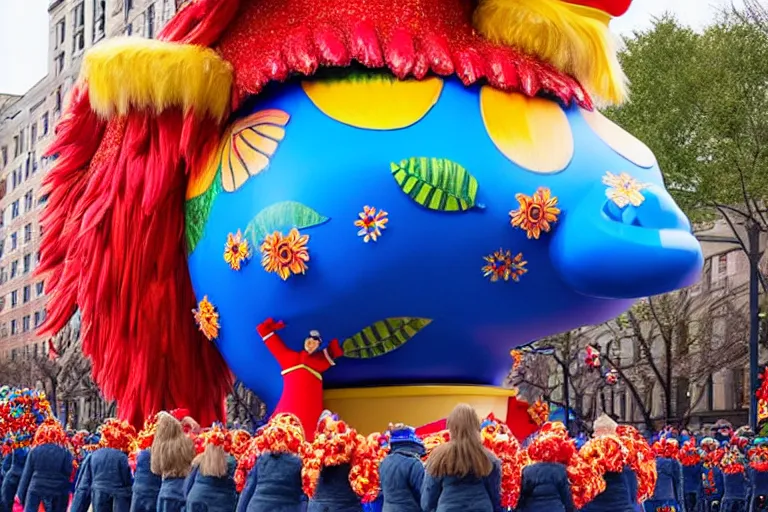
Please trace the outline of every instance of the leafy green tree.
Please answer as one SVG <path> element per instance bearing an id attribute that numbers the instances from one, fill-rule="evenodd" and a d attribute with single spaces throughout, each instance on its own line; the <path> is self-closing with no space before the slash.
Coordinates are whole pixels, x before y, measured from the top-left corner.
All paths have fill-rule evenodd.
<path id="1" fill-rule="evenodd" d="M 752 231 L 759 243 L 759 234 L 768 230 L 768 32 L 745 16 L 728 15 L 699 34 L 681 25 L 672 17 L 666 16 L 656 21 L 652 28 L 627 38 L 621 59 L 631 83 L 631 101 L 623 106 L 609 110 L 606 114 L 648 144 L 656 154 L 670 190 L 689 216 L 695 221 L 720 217 L 728 223 L 743 249 L 749 254 L 750 245 L 747 234 Z M 756 250 L 750 257 L 760 260 L 761 254 Z M 765 276 L 759 276 L 766 289 Z"/>

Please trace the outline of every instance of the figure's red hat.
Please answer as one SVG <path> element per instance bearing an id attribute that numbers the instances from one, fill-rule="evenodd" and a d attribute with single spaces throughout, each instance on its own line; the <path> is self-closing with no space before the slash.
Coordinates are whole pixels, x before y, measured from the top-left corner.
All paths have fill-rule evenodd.
<path id="1" fill-rule="evenodd" d="M 594 8 L 602 11 L 614 17 L 622 16 L 629 9 L 632 0 L 563 0 L 568 3 Z"/>

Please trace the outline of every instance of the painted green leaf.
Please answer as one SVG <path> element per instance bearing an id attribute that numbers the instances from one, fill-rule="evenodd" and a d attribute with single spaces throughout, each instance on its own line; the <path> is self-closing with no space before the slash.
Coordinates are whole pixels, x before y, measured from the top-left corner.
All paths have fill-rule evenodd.
<path id="1" fill-rule="evenodd" d="M 259 212 L 246 226 L 244 235 L 256 248 L 260 245 L 266 235 L 278 231 L 286 235 L 292 228 L 303 229 L 319 225 L 331 220 L 313 209 L 301 203 L 293 201 L 284 201 L 270 205 Z"/>
<path id="2" fill-rule="evenodd" d="M 420 205 L 433 210 L 453 212 L 464 211 L 474 208 L 485 208 L 476 202 L 478 190 L 478 181 L 462 166 L 448 159 L 419 157 L 413 157 L 398 163 L 391 163 L 391 171 L 395 180 L 402 190 Z"/>
<path id="3" fill-rule="evenodd" d="M 187 245 L 187 253 L 191 254 L 194 250 L 196 246 L 203 237 L 206 224 L 215 199 L 223 189 L 222 187 L 221 174 L 219 169 L 210 187 L 202 194 L 185 202 L 185 230 Z"/>
<path id="4" fill-rule="evenodd" d="M 349 358 L 364 359 L 382 356 L 396 349 L 401 346 L 432 322 L 432 319 L 408 317 L 396 317 L 379 321 L 365 328 L 343 342 L 344 355 Z"/>

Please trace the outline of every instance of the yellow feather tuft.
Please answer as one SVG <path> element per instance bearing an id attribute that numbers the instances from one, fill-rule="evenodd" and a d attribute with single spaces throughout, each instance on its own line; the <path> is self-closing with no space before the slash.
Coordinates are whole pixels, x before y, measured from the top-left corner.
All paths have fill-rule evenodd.
<path id="1" fill-rule="evenodd" d="M 127 114 L 130 109 L 149 109 L 159 113 L 168 108 L 181 108 L 185 112 L 192 111 L 201 116 L 208 116 L 217 121 L 222 121 L 229 111 L 233 73 L 231 65 L 220 57 L 214 50 L 198 46 L 172 43 L 131 37 L 107 40 L 90 50 L 86 55 L 82 66 L 80 79 L 88 84 L 91 108 L 100 115 L 107 117 Z"/>
<path id="2" fill-rule="evenodd" d="M 561 71 L 578 79 L 600 105 L 616 105 L 623 102 L 627 95 L 627 82 L 616 55 L 616 44 L 608 28 L 609 15 L 597 9 L 570 4 L 560 0 L 480 0 L 474 14 L 474 27 L 486 38 L 493 42 L 516 47 L 551 64 Z"/>

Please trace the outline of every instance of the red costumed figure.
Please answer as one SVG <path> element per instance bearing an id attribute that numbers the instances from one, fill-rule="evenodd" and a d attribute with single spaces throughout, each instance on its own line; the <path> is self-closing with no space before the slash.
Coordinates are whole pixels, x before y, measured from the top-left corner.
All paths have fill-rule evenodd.
<path id="1" fill-rule="evenodd" d="M 286 326 L 282 321 L 276 322 L 269 317 L 256 328 L 258 332 L 282 369 L 283 381 L 283 393 L 273 414 L 288 412 L 295 415 L 301 422 L 307 438 L 311 440 L 318 420 L 323 410 L 323 383 L 322 374 L 336 364 L 335 360 L 343 355 L 343 350 L 337 339 L 333 339 L 326 348 L 321 349 L 322 339 L 318 331 L 311 331 L 304 342 L 304 350 L 295 351 L 287 347 L 277 332 Z"/>

